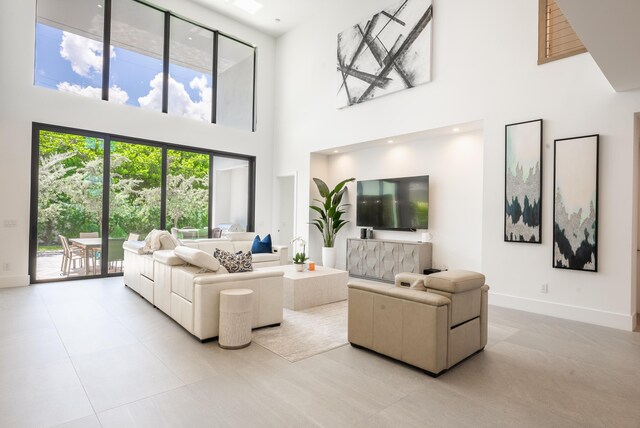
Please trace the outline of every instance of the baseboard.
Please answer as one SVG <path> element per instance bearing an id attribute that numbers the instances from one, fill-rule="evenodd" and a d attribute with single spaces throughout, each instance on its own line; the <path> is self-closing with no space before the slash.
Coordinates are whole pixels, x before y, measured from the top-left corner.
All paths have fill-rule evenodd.
<path id="1" fill-rule="evenodd" d="M 635 322 L 635 315 L 617 313 L 558 303 L 526 298 L 490 292 L 489 299 L 489 304 L 492 305 L 514 309 L 566 319 L 629 331 L 633 331 Z"/>
<path id="2" fill-rule="evenodd" d="M 0 288 L 8 288 L 26 286 L 30 284 L 30 275 L 16 275 L 14 276 L 0 276 Z"/>

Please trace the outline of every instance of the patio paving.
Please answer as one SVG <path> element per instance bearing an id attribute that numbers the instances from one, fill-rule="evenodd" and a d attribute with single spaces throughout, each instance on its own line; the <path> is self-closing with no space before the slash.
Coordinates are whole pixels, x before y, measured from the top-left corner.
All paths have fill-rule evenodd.
<path id="1" fill-rule="evenodd" d="M 61 268 L 63 256 L 61 251 L 49 251 L 37 253 L 37 259 L 36 280 L 43 280 L 81 277 L 85 277 L 85 272 L 84 265 L 79 262 L 77 263 L 75 269 L 72 264 L 69 275 L 62 274 Z M 116 267 L 109 267 L 109 273 L 123 272 L 120 262 L 118 262 Z M 98 276 L 99 272 L 93 274 L 91 265 L 88 277 L 94 276 Z"/>

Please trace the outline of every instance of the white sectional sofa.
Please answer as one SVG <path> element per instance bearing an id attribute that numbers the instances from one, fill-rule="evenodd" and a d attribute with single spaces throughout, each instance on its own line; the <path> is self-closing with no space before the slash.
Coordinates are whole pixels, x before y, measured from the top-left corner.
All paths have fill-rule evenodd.
<path id="1" fill-rule="evenodd" d="M 258 271 L 241 273 L 211 272 L 202 273 L 202 268 L 187 265 L 185 261 L 176 256 L 169 242 L 161 241 L 163 249 L 151 254 L 143 254 L 144 241 L 127 241 L 124 245 L 124 283 L 151 303 L 171 317 L 200 340 L 204 341 L 218 336 L 219 301 L 219 292 L 225 289 L 238 288 L 246 288 L 254 290 L 253 328 L 278 324 L 282 321 L 283 305 L 282 272 L 262 272 Z M 213 254 L 216 248 L 231 252 L 250 250 L 255 234 L 251 233 L 237 232 L 218 239 L 183 240 L 183 245 Z M 253 268 L 279 265 L 288 263 L 287 247 L 275 246 L 272 254 L 253 254 Z"/>
<path id="2" fill-rule="evenodd" d="M 252 232 L 230 232 L 225 234 L 222 238 L 208 239 L 182 240 L 182 244 L 186 246 L 199 249 L 211 254 L 218 248 L 222 250 L 234 253 L 241 251 L 245 252 L 250 251 L 256 234 Z M 289 263 L 288 247 L 284 246 L 274 245 L 272 253 L 260 253 L 252 255 L 252 262 L 254 267 L 263 267 L 283 265 Z"/>
<path id="3" fill-rule="evenodd" d="M 173 250 L 162 250 L 154 253 L 154 271 L 153 302 L 156 307 L 170 316 L 192 334 L 202 341 L 217 337 L 219 329 L 219 295 L 222 290 L 237 288 L 253 289 L 252 328 L 281 324 L 283 317 L 283 272 L 258 271 L 238 273 L 226 273 L 223 268 L 219 271 L 203 273 L 200 267 L 186 265 L 184 260 L 176 256 Z"/>

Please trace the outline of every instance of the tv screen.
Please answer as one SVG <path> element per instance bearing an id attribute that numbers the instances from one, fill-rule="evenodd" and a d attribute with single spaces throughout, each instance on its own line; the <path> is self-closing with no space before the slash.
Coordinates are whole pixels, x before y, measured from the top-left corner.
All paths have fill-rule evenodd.
<path id="1" fill-rule="evenodd" d="M 357 217 L 356 222 L 358 227 L 372 227 L 377 229 L 404 230 L 428 229 L 429 197 L 429 176 L 418 176 L 416 177 L 407 177 L 360 181 L 357 182 Z"/>

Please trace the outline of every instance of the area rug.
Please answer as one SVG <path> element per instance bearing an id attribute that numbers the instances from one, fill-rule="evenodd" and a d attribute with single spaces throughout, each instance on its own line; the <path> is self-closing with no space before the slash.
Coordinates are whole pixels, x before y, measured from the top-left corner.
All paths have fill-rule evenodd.
<path id="1" fill-rule="evenodd" d="M 300 311 L 294 311 L 284 308 L 284 319 L 280 326 L 258 329 L 253 331 L 253 341 L 258 344 L 277 354 L 291 362 L 295 362 L 347 344 L 347 301 L 342 301 Z"/>

